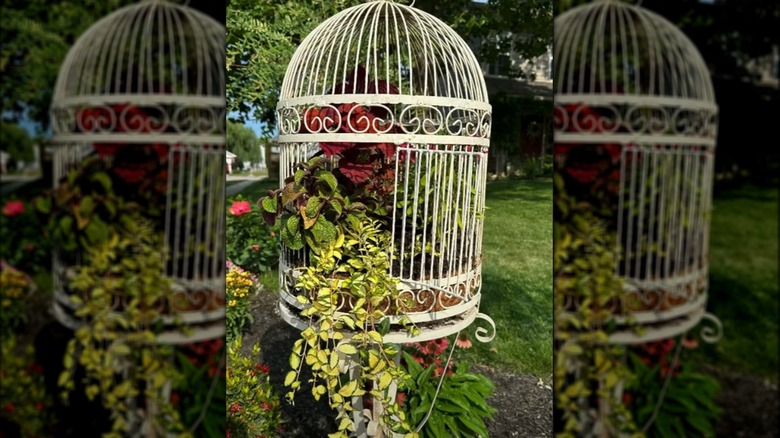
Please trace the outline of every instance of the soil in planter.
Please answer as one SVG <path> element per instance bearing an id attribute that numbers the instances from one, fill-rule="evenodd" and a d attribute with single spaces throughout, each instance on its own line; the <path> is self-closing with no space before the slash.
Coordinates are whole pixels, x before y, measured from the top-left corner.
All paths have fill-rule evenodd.
<path id="1" fill-rule="evenodd" d="M 634 292 L 625 292 L 622 304 L 613 299 L 608 301 L 603 308 L 612 309 L 614 314 L 624 316 L 640 312 L 657 311 L 661 312 L 668 311 L 687 304 L 693 301 L 705 292 L 706 281 L 702 279 L 698 279 L 695 286 L 690 283 L 685 284 L 685 295 L 673 295 L 671 291 L 660 289 L 645 290 Z M 576 312 L 579 306 L 575 296 L 573 299 L 567 302 L 563 310 L 569 312 Z M 649 298 L 645 303 L 637 294 Z M 593 310 L 599 310 L 595 306 Z"/>

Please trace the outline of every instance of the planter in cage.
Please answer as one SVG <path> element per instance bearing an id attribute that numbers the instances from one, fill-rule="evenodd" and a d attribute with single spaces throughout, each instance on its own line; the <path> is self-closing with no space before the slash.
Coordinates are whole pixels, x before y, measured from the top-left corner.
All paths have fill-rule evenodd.
<path id="1" fill-rule="evenodd" d="M 683 33 L 665 19 L 641 7 L 617 1 L 601 0 L 571 10 L 556 18 L 555 143 L 556 163 L 567 190 L 574 198 L 596 205 L 617 241 L 617 273 L 625 282 L 625 292 L 620 302 L 611 303 L 618 323 L 633 321 L 648 329 L 639 337 L 626 333 L 615 335 L 613 340 L 623 342 L 655 339 L 672 336 L 690 329 L 703 318 L 718 321 L 706 312 L 708 264 L 708 243 L 717 123 L 717 107 L 707 67 L 697 50 Z M 572 311 L 578 306 L 578 297 L 571 297 L 567 304 Z"/>
<path id="2" fill-rule="evenodd" d="M 481 287 L 482 237 L 491 110 L 479 65 L 466 43 L 439 19 L 409 6 L 378 0 L 346 9 L 322 23 L 303 40 L 290 62 L 282 85 L 278 109 L 281 187 L 260 200 L 266 222 L 277 225 L 281 237 L 279 310 L 285 321 L 301 330 L 301 338 L 294 346 L 286 383 L 295 391 L 300 388 L 300 370 L 304 361 L 317 376 L 312 391 L 315 398 L 326 397 L 339 412 L 339 432 L 355 431 L 359 436 L 409 432 L 395 398 L 395 388 L 405 380 L 398 364 L 398 343 L 441 338 L 461 331 L 478 319 L 493 322 L 479 311 Z M 495 335 L 482 327 L 476 331 L 478 340 L 488 341 Z M 363 401 L 372 406 L 370 415 L 363 417 Z M 343 417 L 351 410 L 355 424 Z"/>
<path id="3" fill-rule="evenodd" d="M 222 336 L 224 332 L 224 140 L 224 28 L 209 17 L 192 9 L 155 0 L 119 9 L 91 26 L 71 48 L 59 72 L 51 107 L 54 153 L 54 193 L 46 207 L 55 222 L 54 235 L 59 244 L 54 258 L 55 314 L 61 322 L 75 329 L 82 323 L 76 314 L 84 297 L 75 297 L 73 282 L 77 271 L 92 260 L 94 249 L 108 239 L 132 234 L 133 227 L 126 221 L 135 221 L 153 229 L 153 240 L 164 255 L 164 274 L 171 282 L 172 291 L 165 300 L 147 304 L 163 311 L 158 343 L 185 343 Z M 135 272 L 133 262 L 105 272 L 107 281 Z M 112 307 L 119 315 L 126 310 L 127 297 L 113 296 Z M 185 334 L 180 331 L 181 325 L 194 329 Z"/>
<path id="4" fill-rule="evenodd" d="M 350 291 L 345 277 L 364 268 L 359 256 L 342 254 L 340 238 L 358 237 L 362 221 L 369 220 L 381 236 L 381 250 L 388 256 L 386 269 L 397 282 L 397 294 L 376 304 L 396 327 L 402 317 L 429 330 L 421 336 L 428 338 L 443 337 L 468 325 L 477 316 L 481 285 L 482 237 L 487 157 L 490 129 L 490 107 L 482 74 L 472 52 L 456 33 L 435 17 L 413 8 L 387 1 L 372 1 L 344 11 L 321 24 L 300 45 L 287 69 L 278 106 L 281 188 L 262 202 L 269 221 L 280 223 L 283 249 L 280 261 L 282 312 L 290 322 L 303 326 L 297 319 L 304 306 L 296 297 L 306 293 L 299 280 L 301 271 L 328 256 L 334 261 L 323 269 L 341 288 L 338 311 L 353 309 L 360 298 Z"/>

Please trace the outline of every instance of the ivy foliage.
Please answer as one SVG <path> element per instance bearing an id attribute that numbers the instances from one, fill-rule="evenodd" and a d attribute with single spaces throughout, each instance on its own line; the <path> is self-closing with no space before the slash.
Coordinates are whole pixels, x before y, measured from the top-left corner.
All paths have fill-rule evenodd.
<path id="1" fill-rule="evenodd" d="M 396 345 L 385 342 L 384 337 L 390 330 L 389 316 L 396 316 L 401 324 L 414 336 L 420 330 L 410 323 L 399 307 L 398 280 L 389 275 L 391 259 L 387 249 L 390 245 L 391 235 L 386 225 L 374 217 L 384 204 L 377 198 L 363 197 L 361 202 L 351 200 L 345 188 L 325 166 L 326 159 L 316 157 L 297 167 L 295 174 L 286 180 L 283 188 L 270 193 L 259 201 L 264 211 L 265 220 L 280 229 L 282 241 L 289 249 L 306 249 L 310 258 L 309 265 L 298 269 L 296 289 L 298 302 L 304 307 L 299 316 L 308 319 L 308 325 L 294 345 L 290 358 L 291 371 L 287 373 L 284 384 L 292 389 L 285 397 L 294 402 L 295 393 L 302 388 L 301 374 L 304 364 L 312 369 L 311 392 L 316 401 L 325 395 L 331 407 L 337 410 L 338 430 L 328 436 L 345 438 L 356 428 L 352 420 L 353 398 L 368 396 L 384 406 L 383 416 L 373 420 L 396 431 L 412 436 L 405 414 L 395 400 L 391 400 L 387 391 L 391 384 L 402 385 L 407 375 L 394 359 L 401 351 Z"/>
<path id="2" fill-rule="evenodd" d="M 608 337 L 613 328 L 610 322 L 613 316 L 613 303 L 619 300 L 623 289 L 622 282 L 615 274 L 615 235 L 607 232 L 606 225 L 594 212 L 594 206 L 579 202 L 565 192 L 563 180 L 558 173 L 554 177 L 555 199 L 554 243 L 555 303 L 554 333 L 557 344 L 554 371 L 555 406 L 560 413 L 564 428 L 555 435 L 560 438 L 574 438 L 590 431 L 598 436 L 616 436 L 618 432 L 638 435 L 631 414 L 618 396 L 616 390 L 621 383 L 631 381 L 632 373 L 622 360 L 625 354 L 625 347 L 608 343 Z M 573 310 L 569 303 L 575 298 L 579 304 Z M 591 409 L 598 403 L 607 404 L 598 410 Z"/>

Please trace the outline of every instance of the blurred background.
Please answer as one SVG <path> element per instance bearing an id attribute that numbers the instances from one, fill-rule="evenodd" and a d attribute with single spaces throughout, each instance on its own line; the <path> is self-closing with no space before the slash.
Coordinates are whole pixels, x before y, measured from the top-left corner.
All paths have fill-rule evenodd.
<path id="1" fill-rule="evenodd" d="M 780 150 L 776 146 L 776 119 L 780 112 L 780 40 L 777 30 L 780 25 L 780 3 L 768 0 L 681 0 L 672 2 L 657 0 L 628 1 L 640 5 L 668 19 L 685 33 L 701 53 L 710 71 L 719 110 L 719 124 L 715 160 L 716 168 L 710 242 L 710 277 L 708 310 L 723 322 L 723 338 L 714 345 L 702 344 L 685 356 L 698 370 L 716 378 L 722 386 L 716 401 L 723 409 L 716 423 L 717 436 L 776 436 L 778 424 L 774 413 L 778 405 L 778 267 L 778 186 L 780 174 Z M 571 0 L 554 0 L 555 16 L 587 1 Z"/>

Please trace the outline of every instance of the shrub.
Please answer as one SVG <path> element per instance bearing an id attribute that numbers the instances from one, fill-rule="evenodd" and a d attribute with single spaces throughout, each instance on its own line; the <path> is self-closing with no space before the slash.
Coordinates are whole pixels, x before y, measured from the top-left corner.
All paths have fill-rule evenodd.
<path id="1" fill-rule="evenodd" d="M 283 431 L 281 424 L 281 415 L 279 398 L 271 386 L 268 366 L 252 359 L 260 356 L 260 344 L 253 344 L 250 357 L 241 354 L 242 338 L 238 337 L 228 345 L 227 392 L 226 402 L 228 427 L 226 437 L 245 438 L 263 437 L 268 438 L 278 437 Z"/>
<path id="2" fill-rule="evenodd" d="M 32 288 L 32 283 L 27 275 L 0 261 L 0 339 L 8 339 L 20 325 L 25 322 L 26 316 L 24 307 Z"/>
<path id="3" fill-rule="evenodd" d="M 644 344 L 629 353 L 631 367 L 634 377 L 624 394 L 624 401 L 630 408 L 639 426 L 652 422 L 646 427 L 648 436 L 664 438 L 665 437 L 692 436 L 715 437 L 714 424 L 722 409 L 715 405 L 714 400 L 720 389 L 718 382 L 710 376 L 696 372 L 690 364 L 678 362 L 672 355 L 677 343 L 673 338 L 661 341 Z M 695 342 L 685 339 L 679 347 L 695 348 Z M 669 381 L 665 393 L 662 392 L 667 377 Z"/>
<path id="4" fill-rule="evenodd" d="M 495 389 L 491 381 L 482 375 L 469 373 L 467 363 L 457 363 L 453 373 L 448 372 L 442 383 L 429 417 L 420 431 L 420 438 L 477 437 L 475 436 L 488 437 L 488 432 L 484 419 L 491 419 L 496 410 L 486 402 Z M 404 351 L 404 361 L 409 375 L 404 386 L 404 391 L 398 395 L 403 401 L 408 420 L 413 427 L 421 423 L 428 413 L 439 383 L 436 373 L 441 374 L 441 367 L 434 363 L 424 368 L 415 357 Z"/>
<path id="5" fill-rule="evenodd" d="M 250 312 L 249 307 L 250 294 L 255 289 L 257 282 L 256 276 L 248 272 L 228 261 L 227 263 L 226 286 L 226 339 L 230 341 L 240 336 L 247 325 L 253 323 L 253 318 Z"/>
<path id="6" fill-rule="evenodd" d="M 18 426 L 18 435 L 23 438 L 39 436 L 44 436 L 49 433 L 52 422 L 50 411 L 52 401 L 46 393 L 42 367 L 34 362 L 34 352 L 33 347 L 29 345 L 22 349 L 17 347 L 16 338 L 12 336 L 2 341 L 2 358 L 0 369 L 0 399 L 3 403 L 0 407 L 0 417 L 3 421 Z M 7 431 L 11 435 L 11 430 Z"/>
<path id="7" fill-rule="evenodd" d="M 263 223 L 261 212 L 259 207 L 240 196 L 229 199 L 230 205 L 227 212 L 226 223 L 226 258 L 245 270 L 258 274 L 271 270 L 277 265 L 279 253 L 278 240 L 274 231 Z"/>
<path id="8" fill-rule="evenodd" d="M 176 384 L 171 395 L 171 403 L 178 408 L 183 423 L 198 436 L 221 436 L 226 430 L 226 419 L 224 405 L 226 399 L 225 356 L 225 345 L 222 339 L 198 342 L 182 346 L 178 354 L 179 367 L 182 373 L 181 378 Z"/>

